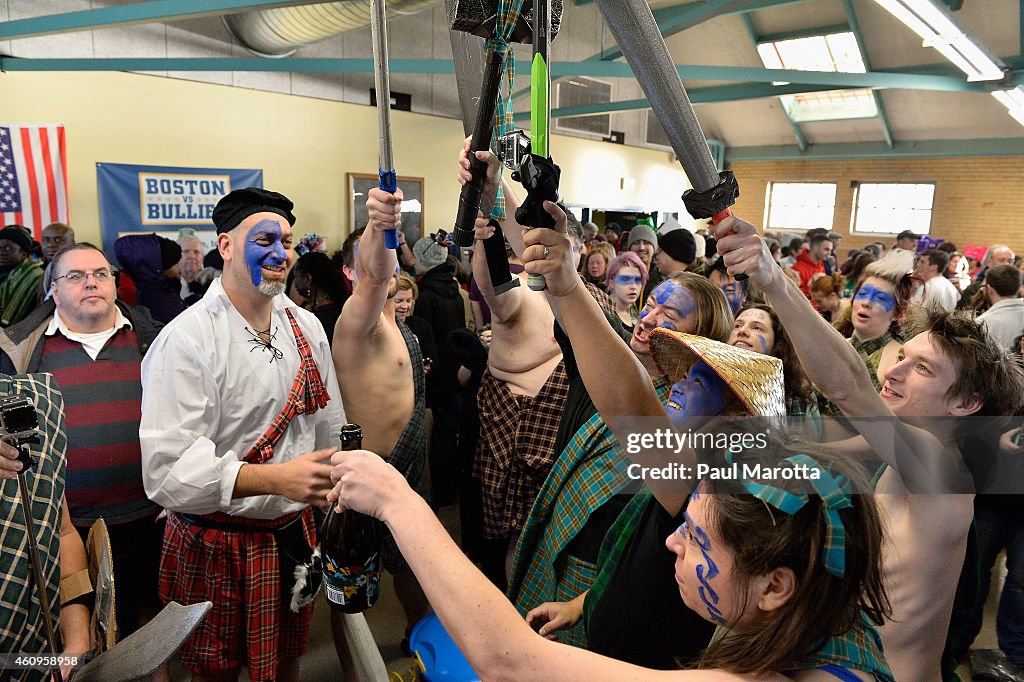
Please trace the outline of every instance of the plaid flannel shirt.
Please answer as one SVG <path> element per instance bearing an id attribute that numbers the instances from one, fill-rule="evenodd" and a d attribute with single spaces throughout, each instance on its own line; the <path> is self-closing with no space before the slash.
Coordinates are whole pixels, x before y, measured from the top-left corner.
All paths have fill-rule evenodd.
<path id="1" fill-rule="evenodd" d="M 507 594 L 522 614 L 546 601 L 567 601 L 590 589 L 597 574 L 597 566 L 566 553 L 565 549 L 583 529 L 591 515 L 631 481 L 626 473 L 629 461 L 611 430 L 597 413 L 579 429 L 553 466 L 530 512 L 516 547 L 512 574 Z M 583 624 L 579 623 L 576 627 L 558 634 L 561 642 L 583 647 L 586 643 Z M 659 376 L 653 381 L 660 401 L 668 401 L 670 385 Z"/>
<path id="2" fill-rule="evenodd" d="M 519 533 L 557 455 L 554 446 L 569 384 L 562 359 L 557 365 L 537 395 L 533 397 L 512 394 L 505 383 L 497 379 L 487 369 L 483 376 L 477 398 L 480 418 L 480 436 L 472 475 L 480 480 L 483 506 L 483 534 L 488 539 L 508 538 Z"/>
<path id="3" fill-rule="evenodd" d="M 31 509 L 37 535 L 41 569 L 55 624 L 59 616 L 59 548 L 64 496 L 67 444 L 62 397 L 52 376 L 47 374 L 0 376 L 0 395 L 20 393 L 32 399 L 36 406 L 42 437 L 42 444 L 28 446 L 32 454 L 39 463 L 24 476 L 31 495 Z M 44 624 L 28 558 L 27 537 L 17 480 L 0 481 L 0 652 L 42 653 L 49 651 Z M 45 670 L 4 670 L 4 679 L 20 682 L 47 679 Z"/>

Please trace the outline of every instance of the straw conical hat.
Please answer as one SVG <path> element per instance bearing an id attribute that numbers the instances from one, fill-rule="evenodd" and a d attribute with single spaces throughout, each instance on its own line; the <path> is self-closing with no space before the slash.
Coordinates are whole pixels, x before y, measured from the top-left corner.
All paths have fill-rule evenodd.
<path id="1" fill-rule="evenodd" d="M 775 357 L 731 346 L 704 337 L 658 328 L 651 333 L 649 343 L 654 360 L 659 369 L 673 384 L 683 379 L 698 360 L 702 360 L 710 366 L 754 415 L 764 417 L 785 416 L 784 378 L 782 361 Z"/>

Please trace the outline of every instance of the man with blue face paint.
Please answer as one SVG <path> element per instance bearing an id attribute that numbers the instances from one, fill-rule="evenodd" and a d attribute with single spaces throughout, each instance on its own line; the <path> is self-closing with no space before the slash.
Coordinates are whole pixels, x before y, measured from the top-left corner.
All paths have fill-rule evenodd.
<path id="1" fill-rule="evenodd" d="M 396 319 L 394 301 L 398 280 L 396 251 L 385 247 L 384 231 L 400 228 L 402 193 L 400 189 L 393 194 L 374 188 L 369 191 L 366 204 L 369 221 L 353 251 L 354 268 L 345 267 L 354 285 L 353 294 L 345 304 L 334 331 L 333 358 L 349 420 L 363 426 L 363 446 L 380 454 L 406 477 L 413 489 L 426 498 L 428 490 L 425 467 L 427 440 L 425 372 L 418 341 L 406 324 Z M 396 592 L 407 618 L 407 633 L 431 608 L 390 534 L 386 532 L 382 554 L 384 568 L 393 575 Z M 345 660 L 340 638 L 342 621 L 339 612 L 332 610 L 332 628 L 339 654 Z"/>
<path id="2" fill-rule="evenodd" d="M 308 637 L 312 606 L 295 592 L 294 567 L 281 565 L 280 555 L 302 562 L 311 554 L 315 539 L 311 504 L 322 505 L 330 484 L 328 460 L 337 447 L 344 414 L 328 340 L 318 319 L 283 295 L 294 221 L 291 201 L 277 192 L 249 188 L 232 191 L 219 202 L 212 213 L 225 270 L 200 300 L 172 321 L 155 340 L 142 366 L 143 393 L 140 432 L 144 483 L 148 497 L 169 511 L 160 574 L 160 597 L 166 602 L 213 601 L 214 609 L 182 648 L 182 662 L 196 680 L 236 678 L 245 664 L 253 681 L 295 680 Z"/>

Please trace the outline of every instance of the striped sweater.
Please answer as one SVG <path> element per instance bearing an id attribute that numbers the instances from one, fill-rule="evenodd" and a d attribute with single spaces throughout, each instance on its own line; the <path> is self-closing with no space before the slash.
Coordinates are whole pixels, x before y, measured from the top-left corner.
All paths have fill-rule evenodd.
<path id="1" fill-rule="evenodd" d="M 66 493 L 72 520 L 77 525 L 89 525 L 102 516 L 108 524 L 118 524 L 139 519 L 155 513 L 158 509 L 146 496 L 142 481 L 139 435 L 142 389 L 140 376 L 141 357 L 135 332 L 126 326 L 112 335 L 94 362 L 79 343 L 68 339 L 59 333 L 44 339 L 40 369 L 54 376 L 64 396 L 68 439 Z"/>

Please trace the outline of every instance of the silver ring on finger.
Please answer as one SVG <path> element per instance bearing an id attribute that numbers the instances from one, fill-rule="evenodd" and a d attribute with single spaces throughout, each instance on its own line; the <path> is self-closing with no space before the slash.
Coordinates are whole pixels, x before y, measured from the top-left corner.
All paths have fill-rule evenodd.
<path id="1" fill-rule="evenodd" d="M 543 249 L 543 259 L 547 260 L 549 256 L 550 252 L 550 247 L 548 246 L 544 246 Z"/>

